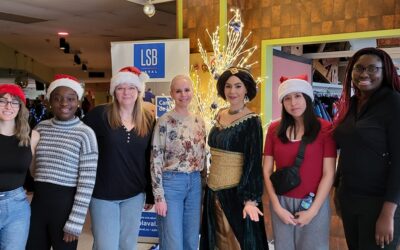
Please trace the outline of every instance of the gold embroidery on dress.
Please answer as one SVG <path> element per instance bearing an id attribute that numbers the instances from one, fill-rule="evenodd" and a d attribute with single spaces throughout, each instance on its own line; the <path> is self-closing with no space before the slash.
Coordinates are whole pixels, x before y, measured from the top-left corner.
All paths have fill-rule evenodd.
<path id="1" fill-rule="evenodd" d="M 217 115 L 216 120 L 216 127 L 217 127 L 222 130 L 223 129 L 230 128 L 242 123 L 248 119 L 255 117 L 259 117 L 258 115 L 252 112 L 241 117 L 229 124 L 225 125 L 224 125 L 219 122 L 219 118 Z"/>

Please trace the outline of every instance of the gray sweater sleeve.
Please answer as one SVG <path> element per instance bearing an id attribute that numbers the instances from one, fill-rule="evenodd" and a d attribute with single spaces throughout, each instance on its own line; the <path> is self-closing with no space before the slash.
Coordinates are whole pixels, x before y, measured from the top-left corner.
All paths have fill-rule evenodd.
<path id="1" fill-rule="evenodd" d="M 95 182 L 96 176 L 98 153 L 97 143 L 96 138 L 94 132 L 90 129 L 88 129 L 88 132 L 84 134 L 82 141 L 82 148 L 81 153 L 79 159 L 78 176 L 77 187 L 75 196 L 73 206 L 68 219 L 64 227 L 64 232 L 79 236 L 81 233 L 86 216 L 88 208 L 91 198 Z"/>

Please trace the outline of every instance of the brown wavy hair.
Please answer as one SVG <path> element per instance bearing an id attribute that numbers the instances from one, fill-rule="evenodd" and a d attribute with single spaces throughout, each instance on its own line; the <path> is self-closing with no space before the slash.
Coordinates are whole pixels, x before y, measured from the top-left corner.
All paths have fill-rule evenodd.
<path id="1" fill-rule="evenodd" d="M 15 96 L 10 94 L 13 98 L 17 99 L 20 105 L 20 107 L 17 115 L 15 118 L 15 135 L 19 141 L 19 146 L 21 147 L 25 147 L 30 145 L 30 131 L 31 131 L 28 120 L 29 118 L 29 112 L 24 103 L 18 96 Z M 0 94 L 0 97 L 4 97 L 5 95 L 10 93 L 2 93 L 4 94 Z"/>

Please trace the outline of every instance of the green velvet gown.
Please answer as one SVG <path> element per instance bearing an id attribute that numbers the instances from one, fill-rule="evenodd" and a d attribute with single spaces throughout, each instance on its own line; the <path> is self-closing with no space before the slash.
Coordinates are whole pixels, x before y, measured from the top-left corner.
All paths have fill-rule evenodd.
<path id="1" fill-rule="evenodd" d="M 263 137 L 261 121 L 258 115 L 251 113 L 239 119 L 228 126 L 224 127 L 217 123 L 211 130 L 209 135 L 208 142 L 209 146 L 215 148 L 230 151 L 243 153 L 244 158 L 243 173 L 239 185 L 235 187 L 216 191 L 214 191 L 207 187 L 205 191 L 203 217 L 201 235 L 200 249 L 205 250 L 214 250 L 216 245 L 215 228 L 215 197 L 219 200 L 223 211 L 240 245 L 242 250 L 261 250 L 268 249 L 263 217 L 260 217 L 260 222 L 252 222 L 248 216 L 245 220 L 242 213 L 244 206 L 244 202 L 250 200 L 257 201 L 259 209 L 263 212 L 261 198 L 263 191 L 262 152 L 262 143 Z"/>

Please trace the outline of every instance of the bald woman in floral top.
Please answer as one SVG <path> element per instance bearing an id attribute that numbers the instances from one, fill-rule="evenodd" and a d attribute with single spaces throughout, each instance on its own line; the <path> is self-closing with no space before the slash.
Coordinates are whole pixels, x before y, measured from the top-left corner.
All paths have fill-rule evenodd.
<path id="1" fill-rule="evenodd" d="M 171 81 L 171 96 L 175 102 L 175 108 L 161 117 L 158 121 L 154 129 L 152 148 L 151 168 L 153 191 L 155 198 L 155 209 L 158 216 L 158 224 L 160 244 L 160 250 L 197 250 L 198 248 L 200 221 L 201 201 L 201 177 L 200 173 L 205 165 L 206 152 L 205 151 L 205 139 L 206 135 L 205 128 L 205 124 L 202 118 L 189 112 L 189 105 L 193 96 L 192 82 L 187 76 L 179 75 Z"/>

